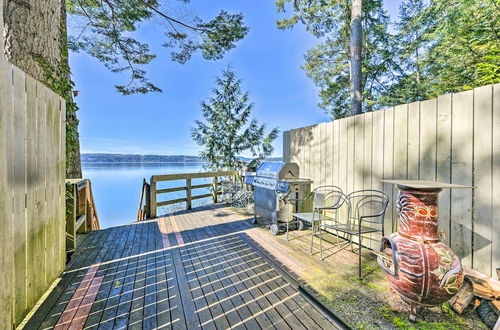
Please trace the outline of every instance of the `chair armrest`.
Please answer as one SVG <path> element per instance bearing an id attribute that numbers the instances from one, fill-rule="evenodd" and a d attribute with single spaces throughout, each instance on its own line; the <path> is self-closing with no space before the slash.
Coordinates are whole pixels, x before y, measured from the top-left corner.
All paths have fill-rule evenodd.
<path id="1" fill-rule="evenodd" d="M 360 216 L 358 224 L 359 228 L 361 228 L 362 222 L 366 219 L 373 218 L 377 218 L 383 216 L 385 214 L 385 210 L 384 212 L 374 215 L 370 215 Z M 371 221 L 371 223 L 376 223 L 372 221 Z M 382 224 L 382 221 L 381 222 Z"/>
<path id="2" fill-rule="evenodd" d="M 372 215 L 365 215 L 360 217 L 360 222 L 364 220 L 366 218 L 373 218 L 380 217 L 384 215 L 385 215 L 385 211 L 383 212 L 378 214 Z"/>

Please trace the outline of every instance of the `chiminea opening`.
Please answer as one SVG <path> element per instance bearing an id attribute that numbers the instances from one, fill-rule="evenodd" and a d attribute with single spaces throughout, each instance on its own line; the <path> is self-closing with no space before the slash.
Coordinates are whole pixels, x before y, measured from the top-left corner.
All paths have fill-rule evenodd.
<path id="1" fill-rule="evenodd" d="M 381 245 L 380 252 L 377 259 L 380 266 L 388 273 L 394 278 L 398 278 L 397 272 L 396 247 L 392 240 L 387 237 L 383 237 L 381 241 Z"/>

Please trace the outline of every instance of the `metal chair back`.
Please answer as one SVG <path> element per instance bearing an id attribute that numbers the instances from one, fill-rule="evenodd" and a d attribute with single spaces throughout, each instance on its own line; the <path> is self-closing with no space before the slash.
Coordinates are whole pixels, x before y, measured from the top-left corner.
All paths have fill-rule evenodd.
<path id="1" fill-rule="evenodd" d="M 383 191 L 374 190 L 368 189 L 370 190 L 363 190 L 355 191 L 347 195 L 348 211 L 349 216 L 348 220 L 352 224 L 359 224 L 359 222 L 377 224 L 381 224 L 382 228 L 382 232 L 384 235 L 384 222 L 385 212 L 389 202 L 389 198 Z"/>
<path id="2" fill-rule="evenodd" d="M 313 210 L 329 207 L 335 207 L 341 205 L 345 199 L 345 195 L 339 187 L 331 185 L 323 186 L 318 187 L 312 191 L 313 201 Z"/>

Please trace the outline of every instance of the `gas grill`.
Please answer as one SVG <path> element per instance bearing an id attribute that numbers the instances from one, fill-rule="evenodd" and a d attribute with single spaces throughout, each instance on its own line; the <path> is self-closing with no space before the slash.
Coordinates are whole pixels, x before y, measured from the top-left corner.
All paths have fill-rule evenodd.
<path id="1" fill-rule="evenodd" d="M 255 176 L 247 177 L 246 182 L 254 187 L 254 212 L 255 214 L 254 221 L 257 221 L 257 216 L 271 221 L 270 231 L 276 235 L 279 231 L 279 222 L 286 222 L 293 212 L 300 211 L 297 204 L 292 204 L 288 202 L 288 197 L 293 194 L 293 199 L 298 200 L 300 196 L 304 196 L 310 192 L 311 180 L 299 178 L 299 167 L 296 163 L 274 162 L 263 162 L 258 169 Z"/>

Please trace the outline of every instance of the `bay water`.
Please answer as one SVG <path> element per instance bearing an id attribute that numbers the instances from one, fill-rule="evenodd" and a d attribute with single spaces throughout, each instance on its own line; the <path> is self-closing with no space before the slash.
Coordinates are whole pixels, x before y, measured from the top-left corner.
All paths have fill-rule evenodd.
<path id="1" fill-rule="evenodd" d="M 136 221 L 138 210 L 143 178 L 149 182 L 152 175 L 187 173 L 196 173 L 201 172 L 203 164 L 197 163 L 82 163 L 83 177 L 91 180 L 92 189 L 101 227 L 106 228 Z M 156 189 L 161 189 L 185 186 L 185 180 L 159 182 Z M 185 197 L 185 191 L 158 195 L 158 201 L 181 198 Z M 183 209 L 186 203 L 165 207 L 158 207 L 158 214 L 165 214 L 174 210 Z M 209 188 L 193 189 L 193 195 L 200 195 L 210 193 Z M 193 179 L 192 185 L 202 184 L 210 182 L 211 178 L 205 179 Z M 211 198 L 196 200 L 197 205 L 210 204 Z"/>

